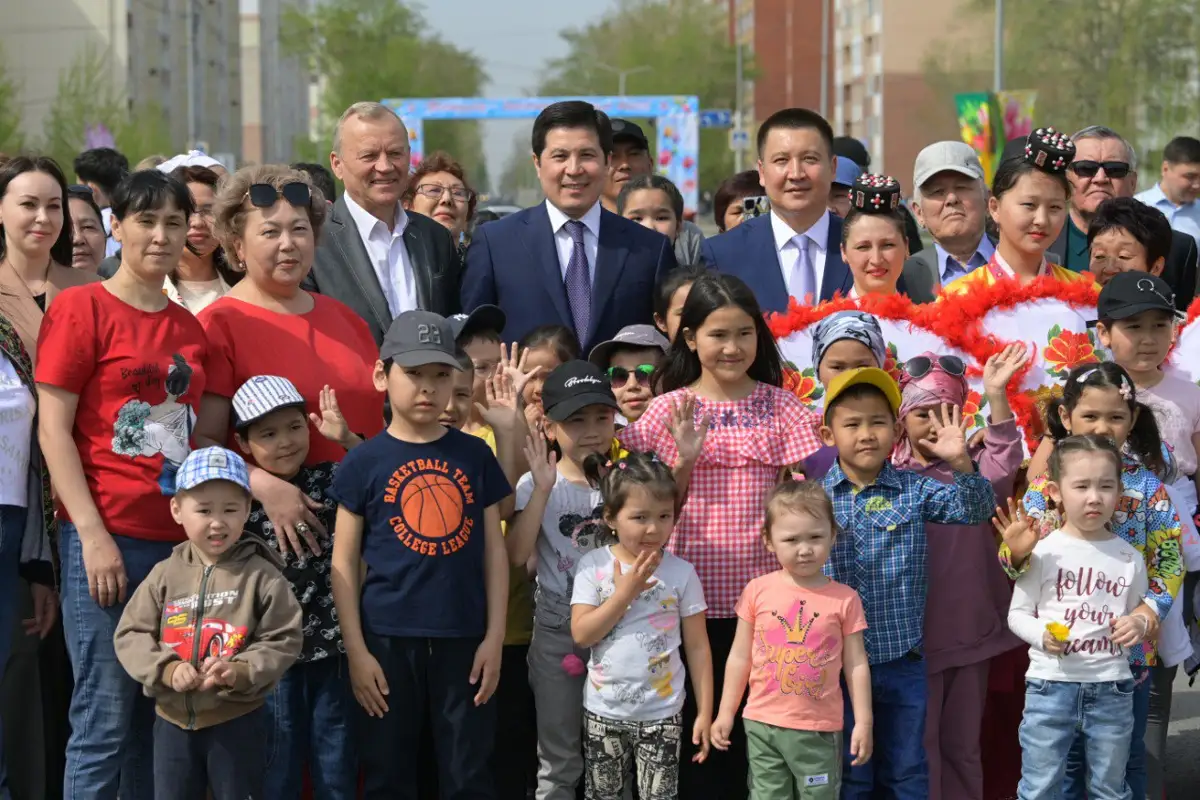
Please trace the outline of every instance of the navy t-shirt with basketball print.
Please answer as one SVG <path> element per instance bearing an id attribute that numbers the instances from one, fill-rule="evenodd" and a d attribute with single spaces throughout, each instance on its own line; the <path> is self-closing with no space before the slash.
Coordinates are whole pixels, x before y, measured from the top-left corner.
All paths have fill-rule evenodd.
<path id="1" fill-rule="evenodd" d="M 367 566 L 361 604 L 363 629 L 382 636 L 411 637 L 475 637 L 484 635 L 487 623 L 484 510 L 507 497 L 512 490 L 494 454 L 482 439 L 448 428 L 444 436 L 429 444 L 400 441 L 385 430 L 348 452 L 336 473 L 332 494 L 339 504 L 364 519 L 362 556 Z"/>

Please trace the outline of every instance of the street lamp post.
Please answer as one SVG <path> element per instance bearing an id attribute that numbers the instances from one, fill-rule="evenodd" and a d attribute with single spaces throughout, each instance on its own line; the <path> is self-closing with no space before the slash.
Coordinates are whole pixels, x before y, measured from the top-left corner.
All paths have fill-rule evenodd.
<path id="1" fill-rule="evenodd" d="M 603 63 L 594 63 L 594 66 L 614 74 L 618 75 L 618 96 L 626 96 L 626 79 L 628 75 L 637 74 L 643 72 L 649 71 L 653 68 L 645 65 L 626 69 L 617 68 Z"/>
<path id="2" fill-rule="evenodd" d="M 994 63 L 994 90 L 997 94 L 1003 90 L 1004 42 L 1004 0 L 995 0 Z"/>

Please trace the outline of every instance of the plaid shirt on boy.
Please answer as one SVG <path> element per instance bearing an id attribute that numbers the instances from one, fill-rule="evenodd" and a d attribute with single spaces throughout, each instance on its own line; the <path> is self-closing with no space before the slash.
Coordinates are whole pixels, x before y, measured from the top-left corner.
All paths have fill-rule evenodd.
<path id="1" fill-rule="evenodd" d="M 862 599 L 868 627 L 864 637 L 870 664 L 886 663 L 898 659 L 921 646 L 927 587 L 927 552 L 926 521 L 947 524 L 980 524 L 990 519 L 996 504 L 991 483 L 978 472 L 956 473 L 952 485 L 905 470 L 898 470 L 887 461 L 873 484 L 859 490 L 836 462 L 821 482 L 833 503 L 835 519 L 841 531 L 825 570 L 829 577 L 856 590 Z"/>

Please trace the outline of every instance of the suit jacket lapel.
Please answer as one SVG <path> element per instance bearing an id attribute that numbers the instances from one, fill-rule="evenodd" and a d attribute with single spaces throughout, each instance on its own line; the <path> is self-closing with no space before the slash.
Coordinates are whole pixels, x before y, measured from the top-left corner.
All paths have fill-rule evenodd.
<path id="1" fill-rule="evenodd" d="M 548 213 L 543 202 L 531 208 L 525 216 L 522 237 L 532 261 L 540 270 L 540 278 L 563 324 L 570 328 L 574 327 L 561 268 Z M 513 265 L 499 265 L 501 269 L 514 268 Z"/>
<path id="2" fill-rule="evenodd" d="M 357 284 L 366 299 L 379 326 L 386 331 L 390 325 L 392 318 L 389 306 L 356 225 L 344 200 L 340 197 L 335 204 L 330 220 L 331 224 L 331 235 L 338 246 L 349 274 L 349 278 Z"/>
<path id="3" fill-rule="evenodd" d="M 403 234 L 404 245 L 407 251 L 415 282 L 418 307 L 422 309 L 429 309 L 434 307 L 432 300 L 432 255 L 429 250 L 428 238 L 420 234 L 413 222 L 413 218 L 410 213 L 408 223 Z"/>
<path id="4" fill-rule="evenodd" d="M 753 227 L 748 230 L 747 255 L 747 265 L 762 264 L 762 269 L 751 272 L 752 280 L 746 281 L 754 287 L 754 283 L 758 283 L 756 295 L 766 300 L 760 305 L 772 307 L 764 310 L 786 310 L 788 306 L 788 291 L 778 252 L 775 245 L 773 229 L 769 214 L 753 219 L 742 224 Z"/>
<path id="5" fill-rule="evenodd" d="M 584 344 L 590 341 L 600 319 L 617 286 L 629 252 L 625 238 L 620 231 L 617 221 L 618 217 L 610 212 L 602 209 L 601 214 L 597 261 L 591 299 L 589 331 L 580 337 Z"/>
<path id="6" fill-rule="evenodd" d="M 825 263 L 821 288 L 821 300 L 831 300 L 835 292 L 839 291 L 846 297 L 853 285 L 852 276 L 847 266 L 842 259 L 840 245 L 842 238 L 842 222 L 841 218 L 829 212 L 825 212 L 830 214 Z"/>

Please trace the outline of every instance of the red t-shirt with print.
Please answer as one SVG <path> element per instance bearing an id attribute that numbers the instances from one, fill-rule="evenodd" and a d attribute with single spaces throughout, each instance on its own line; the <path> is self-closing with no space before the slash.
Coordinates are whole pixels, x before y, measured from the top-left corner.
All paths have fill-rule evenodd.
<path id="1" fill-rule="evenodd" d="M 73 434 L 89 489 L 106 529 L 112 534 L 161 541 L 182 541 L 185 532 L 171 517 L 168 498 L 174 491 L 175 473 L 187 454 L 205 381 L 206 336 L 195 316 L 172 302 L 154 313 L 137 309 L 111 294 L 100 282 L 63 290 L 48 310 L 40 327 L 35 382 L 60 388 L 79 396 Z M 68 518 L 60 503 L 59 515 Z"/>
<path id="2" fill-rule="evenodd" d="M 372 372 L 379 351 L 368 326 L 351 308 L 334 299 L 313 293 L 314 307 L 305 314 L 287 314 L 265 309 L 226 295 L 201 311 L 198 317 L 209 340 L 206 391 L 230 399 L 241 385 L 256 375 L 276 375 L 290 380 L 305 400 L 308 412 L 319 413 L 320 390 L 327 384 L 335 391 L 338 405 L 351 431 L 367 439 L 382 430 L 385 395 L 374 387 Z M 347 451 L 310 429 L 310 449 L 305 463 L 340 462 Z M 238 450 L 230 434 L 230 448 Z"/>

